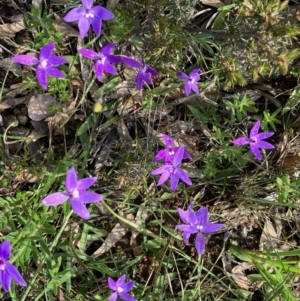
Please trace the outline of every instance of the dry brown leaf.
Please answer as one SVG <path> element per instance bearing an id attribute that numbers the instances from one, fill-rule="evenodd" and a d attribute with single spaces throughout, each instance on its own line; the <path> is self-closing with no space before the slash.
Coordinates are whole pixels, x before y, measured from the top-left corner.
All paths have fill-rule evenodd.
<path id="1" fill-rule="evenodd" d="M 95 251 L 92 256 L 94 258 L 96 258 L 108 251 L 126 234 L 127 230 L 124 226 L 119 223 L 117 223 L 105 240 L 100 248 Z"/>
<path id="2" fill-rule="evenodd" d="M 55 21 L 54 19 L 53 25 L 55 29 L 56 30 L 61 33 L 63 33 L 63 36 L 66 37 L 78 37 L 79 34 L 77 30 L 76 30 L 72 27 L 66 23 L 61 19 L 59 15 L 55 14 L 54 13 Z"/>
<path id="3" fill-rule="evenodd" d="M 125 124 L 123 119 L 122 119 L 117 122 L 117 130 L 119 135 L 121 139 L 128 142 L 132 142 L 132 139 L 129 133 L 127 126 Z"/>
<path id="4" fill-rule="evenodd" d="M 23 19 L 21 20 L 13 23 L 0 25 L 0 37 L 3 39 L 9 38 L 13 38 L 17 32 L 21 31 L 21 30 L 25 29 L 25 24 Z"/>
<path id="5" fill-rule="evenodd" d="M 26 183 L 38 183 L 40 180 L 41 179 L 39 174 L 32 174 L 29 169 L 24 169 L 16 176 L 15 180 Z"/>
<path id="6" fill-rule="evenodd" d="M 218 8 L 222 6 L 224 6 L 224 2 L 219 0 L 200 0 L 200 1 L 202 4 Z"/>
<path id="7" fill-rule="evenodd" d="M 251 282 L 245 274 L 244 271 L 249 269 L 253 269 L 255 267 L 253 263 L 251 262 L 244 262 L 236 266 L 232 269 L 231 276 L 238 286 L 243 289 L 248 291 L 252 288 L 252 284 Z"/>
<path id="8" fill-rule="evenodd" d="M 260 240 L 260 245 L 265 251 L 269 251 L 273 250 L 278 247 L 279 237 L 280 239 L 281 234 L 281 230 L 280 228 L 276 231 L 272 223 L 269 219 L 270 218 L 266 218 L 263 231 Z"/>

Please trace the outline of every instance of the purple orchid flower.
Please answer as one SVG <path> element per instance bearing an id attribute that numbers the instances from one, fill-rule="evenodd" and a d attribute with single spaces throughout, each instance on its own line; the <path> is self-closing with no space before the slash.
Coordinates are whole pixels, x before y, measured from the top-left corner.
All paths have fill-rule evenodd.
<path id="1" fill-rule="evenodd" d="M 22 286 L 27 286 L 27 284 L 19 272 L 14 265 L 7 261 L 10 257 L 11 253 L 10 241 L 6 240 L 0 244 L 0 283 L 5 291 L 7 292 L 10 290 L 11 282 L 12 279 Z"/>
<path id="2" fill-rule="evenodd" d="M 145 63 L 144 59 L 140 62 L 132 58 L 123 56 L 122 58 L 122 62 L 128 66 L 132 68 L 139 68 L 136 78 L 137 89 L 140 90 L 142 89 L 143 83 L 144 82 L 148 84 L 153 84 L 152 80 L 151 75 L 155 76 L 159 75 L 159 73 L 151 67 Z"/>
<path id="3" fill-rule="evenodd" d="M 250 133 L 250 137 L 244 137 L 238 138 L 232 141 L 233 144 L 241 146 L 242 145 L 250 144 L 250 149 L 252 153 L 256 158 L 256 159 L 260 161 L 262 160 L 262 156 L 259 150 L 260 148 L 263 149 L 274 149 L 275 147 L 271 144 L 263 140 L 270 137 L 275 133 L 271 132 L 266 132 L 258 133 L 259 131 L 260 125 L 260 121 L 258 120 L 254 125 L 251 130 Z"/>
<path id="4" fill-rule="evenodd" d="M 200 67 L 196 69 L 192 70 L 189 75 L 186 74 L 180 71 L 177 72 L 177 76 L 182 80 L 185 82 L 185 92 L 186 96 L 188 96 L 192 89 L 195 93 L 199 93 L 197 83 L 200 79 L 200 77 L 198 73 L 200 71 Z"/>
<path id="5" fill-rule="evenodd" d="M 178 148 L 178 149 L 174 155 L 172 162 L 173 163 L 166 163 L 162 166 L 156 169 L 151 172 L 151 175 L 157 175 L 161 174 L 161 176 L 157 184 L 157 186 L 159 186 L 163 184 L 169 177 L 170 179 L 170 186 L 172 191 L 175 191 L 178 185 L 179 181 L 180 180 L 181 180 L 188 185 L 192 185 L 192 183 L 185 171 L 178 167 L 181 163 L 183 158 L 184 152 L 184 147 L 183 145 Z"/>
<path id="6" fill-rule="evenodd" d="M 94 66 L 96 76 L 99 81 L 101 81 L 103 75 L 103 71 L 107 71 L 106 72 L 114 75 L 118 75 L 118 73 L 116 69 L 110 64 L 113 63 L 120 63 L 121 59 L 118 57 L 114 55 L 110 54 L 116 46 L 115 44 L 108 44 L 101 49 L 99 53 L 96 53 L 95 51 L 88 49 L 79 49 L 79 52 L 85 57 L 92 60 L 96 60 L 96 62 Z"/>
<path id="7" fill-rule="evenodd" d="M 113 291 L 114 293 L 109 297 L 108 301 L 116 301 L 118 297 L 125 301 L 138 301 L 131 295 L 127 293 L 133 288 L 135 281 L 133 281 L 125 282 L 126 276 L 127 275 L 124 275 L 119 278 L 118 278 L 116 282 L 111 278 L 109 276 L 108 281 L 108 285 L 109 289 Z"/>
<path id="8" fill-rule="evenodd" d="M 71 167 L 68 171 L 66 176 L 65 185 L 67 192 L 57 192 L 53 193 L 46 197 L 41 201 L 43 205 L 49 206 L 53 206 L 61 204 L 70 199 L 71 206 L 74 212 L 79 216 L 84 219 L 90 219 L 90 214 L 88 210 L 85 205 L 86 204 L 95 202 L 100 201 L 103 199 L 102 195 L 86 190 L 96 182 L 97 178 L 95 177 L 84 178 L 79 180 L 77 180 L 76 172 L 74 167 Z"/>
<path id="9" fill-rule="evenodd" d="M 38 65 L 36 69 L 36 76 L 42 88 L 46 90 L 48 85 L 47 75 L 59 78 L 66 77 L 60 70 L 55 67 L 62 64 L 68 63 L 68 61 L 62 57 L 58 56 L 52 55 L 52 53 L 55 47 L 55 42 L 53 41 L 41 48 L 40 53 L 39 59 L 36 58 L 30 55 L 17 55 L 11 58 L 13 62 L 18 63 L 29 66 Z"/>
<path id="10" fill-rule="evenodd" d="M 193 211 L 193 205 L 191 204 L 186 212 L 180 208 L 177 209 L 179 215 L 184 224 L 175 226 L 175 227 L 183 232 L 183 239 L 186 244 L 188 244 L 189 239 L 191 235 L 197 233 L 195 243 L 196 249 L 198 254 L 201 255 L 203 254 L 205 247 L 205 240 L 203 234 L 210 234 L 218 230 L 223 227 L 223 224 L 213 223 L 209 222 L 208 214 L 208 210 L 206 207 L 202 207 L 196 212 Z"/>
<path id="11" fill-rule="evenodd" d="M 163 159 L 164 159 L 164 163 L 171 163 L 175 154 L 179 147 L 174 147 L 174 143 L 173 139 L 169 136 L 165 134 L 163 134 L 163 138 L 167 147 L 166 149 L 161 149 L 163 150 L 158 151 L 154 158 L 154 161 L 159 161 Z M 191 155 L 186 151 L 184 151 L 183 158 L 184 159 L 192 159 Z"/>
<path id="12" fill-rule="evenodd" d="M 93 6 L 93 0 L 81 0 L 83 7 L 76 7 L 70 10 L 63 19 L 65 22 L 69 22 L 78 21 L 78 26 L 80 33 L 80 37 L 83 39 L 87 34 L 91 24 L 96 36 L 100 35 L 101 30 L 102 26 L 102 20 L 114 19 L 114 15 L 109 11 L 103 7 L 98 5 Z"/>

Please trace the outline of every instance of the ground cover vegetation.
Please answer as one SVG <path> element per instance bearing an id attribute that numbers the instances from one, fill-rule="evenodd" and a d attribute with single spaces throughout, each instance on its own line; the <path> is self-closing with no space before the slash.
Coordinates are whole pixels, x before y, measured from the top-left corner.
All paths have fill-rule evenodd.
<path id="1" fill-rule="evenodd" d="M 0 154 L 1 158 L 0 195 L 0 300 L 106 300 L 110 301 L 207 300 L 300 300 L 299 226 L 300 222 L 299 164 L 300 160 L 299 116 L 299 64 L 300 4 L 296 1 L 266 0 L 163 0 L 127 1 L 119 0 L 97 1 L 90 0 L 10 1 L 0 0 Z"/>

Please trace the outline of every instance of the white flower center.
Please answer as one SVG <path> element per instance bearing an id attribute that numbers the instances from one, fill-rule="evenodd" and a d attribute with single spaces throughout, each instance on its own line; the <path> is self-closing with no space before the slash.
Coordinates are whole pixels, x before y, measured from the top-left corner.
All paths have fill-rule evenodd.
<path id="1" fill-rule="evenodd" d="M 169 156 L 173 156 L 175 154 L 174 150 L 170 150 L 169 152 Z"/>
<path id="2" fill-rule="evenodd" d="M 92 12 L 91 13 L 89 9 L 87 9 L 85 14 L 85 18 L 94 18 L 94 14 Z"/>
<path id="3" fill-rule="evenodd" d="M 118 287 L 117 290 L 118 293 L 122 293 L 123 292 L 123 288 L 122 287 Z"/>
<path id="4" fill-rule="evenodd" d="M 47 64 L 47 60 L 42 60 L 40 63 L 41 66 L 45 68 L 46 67 L 48 63 Z"/>
<path id="5" fill-rule="evenodd" d="M 77 198 L 79 197 L 79 192 L 76 188 L 72 193 L 72 197 Z"/>
<path id="6" fill-rule="evenodd" d="M 203 226 L 201 225 L 197 225 L 197 230 L 201 232 L 203 228 Z"/>
<path id="7" fill-rule="evenodd" d="M 2 259 L 0 259 L 0 270 L 2 270 L 2 272 L 5 268 L 5 261 Z"/>

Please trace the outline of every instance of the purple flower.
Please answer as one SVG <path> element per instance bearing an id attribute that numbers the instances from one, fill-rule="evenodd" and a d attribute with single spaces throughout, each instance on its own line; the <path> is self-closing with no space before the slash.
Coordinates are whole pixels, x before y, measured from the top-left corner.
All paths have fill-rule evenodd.
<path id="1" fill-rule="evenodd" d="M 85 205 L 85 204 L 100 201 L 103 199 L 102 195 L 86 190 L 96 182 L 97 178 L 95 177 L 84 178 L 79 180 L 77 180 L 76 172 L 74 167 L 71 167 L 68 171 L 66 176 L 65 185 L 67 192 L 56 192 L 46 197 L 41 201 L 43 205 L 49 206 L 53 206 L 61 204 L 70 199 L 71 206 L 74 212 L 79 216 L 84 219 L 89 219 L 90 215 Z"/>
<path id="2" fill-rule="evenodd" d="M 27 286 L 27 285 L 25 281 L 19 272 L 15 267 L 14 265 L 7 261 L 10 257 L 11 253 L 10 242 L 7 240 L 0 244 L 0 283 L 6 292 L 10 290 L 11 282 L 12 279 L 22 286 Z"/>
<path id="3" fill-rule="evenodd" d="M 136 79 L 137 89 L 141 91 L 143 84 L 144 81 L 148 84 L 153 84 L 151 77 L 151 75 L 156 76 L 159 74 L 158 72 L 148 65 L 143 60 L 140 62 L 132 58 L 123 56 L 122 58 L 122 62 L 130 67 L 139 69 L 137 75 Z"/>
<path id="4" fill-rule="evenodd" d="M 95 67 L 94 65 L 95 71 L 95 73 L 98 80 L 101 81 L 103 75 L 103 71 L 107 71 L 106 72 L 111 74 L 118 75 L 118 73 L 116 69 L 110 64 L 113 63 L 120 63 L 121 59 L 118 57 L 114 55 L 110 54 L 112 52 L 116 45 L 114 44 L 109 44 L 107 45 L 101 49 L 99 53 L 96 53 L 95 51 L 88 49 L 79 49 L 79 52 L 85 57 L 92 60 L 96 60 Z"/>
<path id="5" fill-rule="evenodd" d="M 163 134 L 163 138 L 167 147 L 166 149 L 161 149 L 163 150 L 158 151 L 154 158 L 154 161 L 159 161 L 163 159 L 164 159 L 164 163 L 171 163 L 173 159 L 175 153 L 178 149 L 180 147 L 174 147 L 174 143 L 173 139 L 169 136 L 165 134 Z M 190 154 L 186 151 L 184 151 L 183 158 L 184 159 L 192 159 Z"/>
<path id="6" fill-rule="evenodd" d="M 38 65 L 36 69 L 36 76 L 39 82 L 43 89 L 47 89 L 48 84 L 47 79 L 47 75 L 59 78 L 63 78 L 65 75 L 58 69 L 55 66 L 62 64 L 68 63 L 68 61 L 62 57 L 58 56 L 52 55 L 52 53 L 55 47 L 55 42 L 53 41 L 41 48 L 40 53 L 39 59 L 36 58 L 30 55 L 17 55 L 11 58 L 13 62 L 29 66 Z"/>
<path id="7" fill-rule="evenodd" d="M 177 208 L 178 213 L 181 219 L 184 224 L 175 226 L 175 227 L 183 232 L 183 239 L 186 244 L 188 244 L 189 239 L 191 235 L 197 233 L 195 243 L 196 249 L 199 255 L 203 254 L 205 247 L 205 242 L 204 238 L 203 233 L 210 234 L 218 230 L 223 227 L 223 224 L 214 224 L 209 222 L 208 215 L 208 210 L 206 207 L 202 207 L 196 212 L 194 212 L 192 203 L 190 205 L 187 211 L 185 211 L 181 208 Z"/>
<path id="8" fill-rule="evenodd" d="M 173 159 L 171 163 L 166 163 L 162 166 L 156 169 L 151 172 L 151 175 L 156 175 L 161 174 L 161 176 L 157 184 L 157 186 L 159 186 L 163 184 L 169 177 L 170 179 L 170 186 L 172 191 L 175 191 L 178 185 L 179 181 L 180 180 L 181 180 L 188 185 L 192 185 L 192 183 L 185 171 L 178 167 L 181 163 L 183 158 L 184 152 L 184 147 L 183 145 L 178 148 L 178 149 L 174 155 Z"/>
<path id="9" fill-rule="evenodd" d="M 108 301 L 116 301 L 118 297 L 125 301 L 138 301 L 131 295 L 127 293 L 133 288 L 135 282 L 134 281 L 130 281 L 125 283 L 126 275 L 122 275 L 116 282 L 111 278 L 109 276 L 108 281 L 108 286 L 110 290 L 114 291 L 114 293 L 109 297 Z"/>
<path id="10" fill-rule="evenodd" d="M 184 73 L 180 71 L 177 72 L 177 76 L 182 80 L 185 82 L 185 92 L 186 96 L 188 96 L 192 89 L 195 93 L 199 93 L 198 87 L 196 81 L 197 83 L 200 79 L 200 77 L 198 73 L 200 70 L 200 68 L 196 68 L 198 69 L 195 69 L 190 72 L 189 76 Z"/>
<path id="11" fill-rule="evenodd" d="M 233 144 L 241 146 L 242 145 L 250 144 L 250 149 L 253 154 L 256 158 L 256 159 L 260 161 L 262 160 L 262 156 L 259 150 L 260 148 L 263 149 L 274 149 L 273 145 L 263 140 L 270 137 L 275 133 L 271 132 L 266 132 L 258 133 L 260 126 L 260 121 L 258 120 L 254 125 L 251 130 L 250 133 L 250 137 L 244 137 L 238 138 L 232 141 Z"/>
<path id="12" fill-rule="evenodd" d="M 83 7 L 76 7 L 70 10 L 63 19 L 65 22 L 69 22 L 78 21 L 78 26 L 80 33 L 80 37 L 83 39 L 87 34 L 91 24 L 96 36 L 100 35 L 102 24 L 102 20 L 114 19 L 114 15 L 108 10 L 101 6 L 97 5 L 93 7 L 93 0 L 81 0 Z"/>

